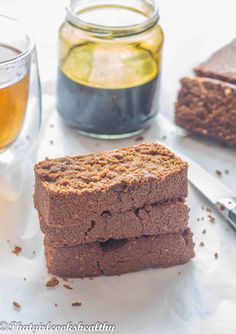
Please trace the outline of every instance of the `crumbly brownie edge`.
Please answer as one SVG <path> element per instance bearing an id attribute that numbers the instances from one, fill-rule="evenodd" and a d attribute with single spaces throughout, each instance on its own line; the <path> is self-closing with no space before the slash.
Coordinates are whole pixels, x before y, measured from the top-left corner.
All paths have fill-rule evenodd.
<path id="1" fill-rule="evenodd" d="M 48 215 L 49 213 L 49 206 L 50 202 L 49 193 L 43 184 L 40 180 L 37 174 L 35 174 L 35 190 L 33 196 L 33 198 L 34 206 L 38 212 L 43 212 L 43 216 L 45 221 L 48 221 L 49 219 Z"/>
<path id="2" fill-rule="evenodd" d="M 104 241 L 112 238 L 117 239 L 137 237 L 144 235 L 154 235 L 172 233 L 176 233 L 187 228 L 189 209 L 185 203 L 181 201 L 168 202 L 158 204 L 148 205 L 138 209 L 129 211 L 112 216 L 107 213 L 105 214 L 96 221 L 85 221 L 79 224 L 75 221 L 73 225 L 67 226 L 53 226 L 47 225 L 40 217 L 40 224 L 42 231 L 46 234 L 49 244 L 54 247 L 62 247 L 68 245 L 76 245 L 90 243 L 97 241 Z"/>
<path id="3" fill-rule="evenodd" d="M 196 77 L 191 78 L 183 78 L 181 81 L 181 88 L 178 95 L 178 99 L 176 105 L 175 121 L 177 125 L 187 130 L 192 133 L 218 141 L 232 146 L 236 146 L 236 131 L 234 125 L 236 122 L 236 86 L 228 83 L 213 79 Z"/>
<path id="4" fill-rule="evenodd" d="M 168 267 L 185 263 L 194 257 L 194 244 L 192 238 L 192 234 L 190 229 L 186 229 L 184 232 L 180 232 L 176 234 L 169 234 L 157 236 L 145 236 L 128 240 L 120 240 L 116 241 L 112 240 L 102 243 L 97 242 L 95 243 L 70 247 L 56 248 L 49 246 L 45 239 L 45 251 L 48 270 L 51 274 L 63 277 L 90 277 L 104 275 L 118 275 L 130 272 L 134 272 L 145 268 L 154 267 Z"/>

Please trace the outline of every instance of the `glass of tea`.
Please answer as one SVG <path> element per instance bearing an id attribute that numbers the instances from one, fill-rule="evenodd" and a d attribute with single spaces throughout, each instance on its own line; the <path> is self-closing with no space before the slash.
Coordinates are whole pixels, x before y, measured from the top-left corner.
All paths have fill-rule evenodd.
<path id="1" fill-rule="evenodd" d="M 15 163 L 20 159 L 23 159 L 36 141 L 39 132 L 41 120 L 41 92 L 36 50 L 34 43 L 21 24 L 15 20 L 5 16 L 0 16 L 0 29 L 1 33 L 0 38 L 0 167 Z"/>

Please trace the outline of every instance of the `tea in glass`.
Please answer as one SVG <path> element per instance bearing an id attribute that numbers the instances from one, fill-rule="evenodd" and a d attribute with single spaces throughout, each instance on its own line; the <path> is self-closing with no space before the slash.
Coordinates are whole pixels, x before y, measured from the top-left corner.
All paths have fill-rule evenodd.
<path id="1" fill-rule="evenodd" d="M 24 25 L 12 18 L 0 14 L 0 113 L 0 171 L 25 159 L 31 152 L 31 150 L 36 142 L 39 133 L 41 122 L 41 87 L 40 82 L 36 48 L 32 39 L 25 29 Z"/>
<path id="2" fill-rule="evenodd" d="M 24 120 L 26 109 L 28 97 L 29 87 L 29 75 L 27 71 L 25 74 L 25 68 L 24 71 L 20 71 L 9 80 L 9 76 L 6 70 L 5 79 L 1 78 L 0 85 L 0 150 L 4 150 L 8 146 L 14 142 L 21 130 Z M 0 45 L 0 62 L 4 62 L 16 57 L 20 54 L 20 51 L 14 48 L 4 45 Z"/>

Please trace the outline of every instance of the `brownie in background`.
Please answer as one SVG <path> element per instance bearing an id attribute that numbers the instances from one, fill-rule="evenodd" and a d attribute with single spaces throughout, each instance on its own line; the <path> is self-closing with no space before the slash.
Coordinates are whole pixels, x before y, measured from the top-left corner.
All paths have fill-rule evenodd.
<path id="1" fill-rule="evenodd" d="M 183 78 L 181 81 L 181 87 L 176 104 L 175 120 L 176 124 L 194 134 L 209 138 L 231 146 L 236 146 L 236 56 L 236 39 L 212 55 L 208 60 L 197 67 L 194 70 L 197 75 L 196 77 Z"/>

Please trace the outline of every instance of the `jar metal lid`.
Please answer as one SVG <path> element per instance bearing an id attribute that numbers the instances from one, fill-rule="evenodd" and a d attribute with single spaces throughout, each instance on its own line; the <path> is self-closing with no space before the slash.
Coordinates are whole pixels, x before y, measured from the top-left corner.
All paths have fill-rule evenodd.
<path id="1" fill-rule="evenodd" d="M 157 23 L 159 19 L 159 9 L 156 0 L 133 0 L 133 6 L 130 5 L 130 9 L 134 8 L 134 4 L 144 6 L 144 4 L 149 8 L 150 14 L 140 23 L 128 25 L 119 26 L 117 25 L 111 26 L 93 23 L 81 19 L 80 14 L 82 10 L 92 7 L 102 5 L 117 6 L 128 8 L 127 4 L 128 0 L 120 0 L 117 4 L 117 0 L 72 0 L 70 6 L 67 6 L 66 9 L 67 14 L 66 19 L 68 21 L 73 25 L 81 29 L 100 36 L 104 38 L 120 37 L 133 35 L 145 31 L 149 29 Z"/>

